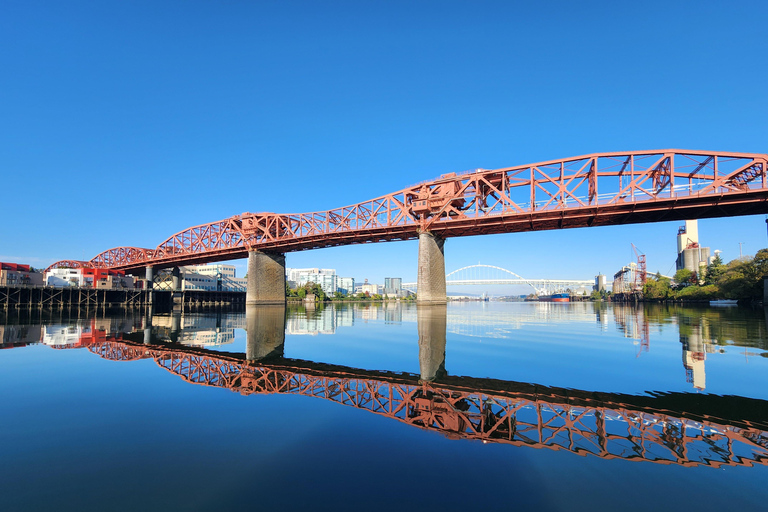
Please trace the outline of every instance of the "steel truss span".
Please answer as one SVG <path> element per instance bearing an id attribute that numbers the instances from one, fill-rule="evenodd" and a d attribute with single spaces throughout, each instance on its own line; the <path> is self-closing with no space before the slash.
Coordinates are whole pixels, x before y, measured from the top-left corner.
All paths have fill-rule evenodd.
<path id="1" fill-rule="evenodd" d="M 245 258 L 249 250 L 288 252 L 342 245 L 412 239 L 421 231 L 430 231 L 443 237 L 570 228 L 768 213 L 766 174 L 768 155 L 668 149 L 622 153 L 600 153 L 493 170 L 479 169 L 459 174 L 453 173 L 374 199 L 348 206 L 320 212 L 289 214 L 267 213 L 244 213 L 223 220 L 186 229 L 172 236 L 153 249 L 122 247 L 111 249 L 96 256 L 89 263 L 128 271 L 151 265 L 161 267 Z"/>
<path id="2" fill-rule="evenodd" d="M 231 354 L 212 354 L 203 350 L 157 347 L 116 340 L 94 343 L 88 349 L 106 359 L 127 361 L 151 357 L 161 367 L 191 383 L 228 389 L 241 394 L 292 394 L 316 397 L 388 417 L 413 426 L 442 433 L 448 437 L 566 451 L 608 459 L 621 459 L 687 466 L 737 466 L 768 465 L 768 433 L 766 425 L 746 420 L 729 422 L 699 413 L 695 419 L 675 416 L 665 401 L 654 408 L 653 400 L 664 401 L 657 398 L 583 392 L 576 390 L 560 390 L 519 383 L 501 383 L 512 390 L 471 389 L 464 385 L 420 382 L 417 376 L 366 371 L 325 365 L 314 368 L 284 364 L 249 363 Z M 624 402 L 625 398 L 648 402 L 649 407 Z"/>

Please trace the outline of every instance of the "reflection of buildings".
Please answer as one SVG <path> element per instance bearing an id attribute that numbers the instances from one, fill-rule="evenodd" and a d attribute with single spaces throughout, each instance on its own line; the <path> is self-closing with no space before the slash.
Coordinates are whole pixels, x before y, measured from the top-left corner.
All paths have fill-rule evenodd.
<path id="1" fill-rule="evenodd" d="M 190 346 L 218 346 L 232 343 L 235 338 L 235 329 L 245 329 L 245 315 L 241 313 L 231 313 L 223 315 L 201 315 L 197 314 L 183 315 L 155 315 L 152 319 L 153 328 L 156 334 L 161 337 L 173 338 L 176 342 Z"/>
<path id="2" fill-rule="evenodd" d="M 41 339 L 41 325 L 4 325 L 0 324 L 0 348 L 7 348 L 17 346 L 23 346 L 35 343 L 39 343 Z"/>
<path id="3" fill-rule="evenodd" d="M 648 352 L 650 347 L 649 323 L 646 321 L 643 306 L 633 306 L 616 303 L 613 307 L 614 320 L 619 331 L 623 332 L 624 337 L 636 340 L 635 344 L 640 346 L 638 353 L 638 357 L 641 352 Z"/>
<path id="4" fill-rule="evenodd" d="M 336 307 L 332 305 L 321 309 L 307 309 L 291 310 L 286 321 L 286 325 L 287 333 L 301 335 L 333 334 L 337 327 L 346 327 L 354 325 L 354 309 L 351 307 Z"/>
<path id="5" fill-rule="evenodd" d="M 42 326 L 42 336 L 39 341 L 54 348 L 76 348 L 89 345 L 93 343 L 105 341 L 108 337 L 117 333 L 127 333 L 136 331 L 135 319 L 130 318 L 94 318 L 66 324 L 51 324 Z"/>
<path id="6" fill-rule="evenodd" d="M 680 325 L 680 340 L 683 350 L 682 355 L 683 365 L 686 370 L 686 381 L 692 384 L 698 390 L 704 390 L 706 386 L 705 361 L 707 353 L 716 353 L 716 346 L 710 338 L 709 324 L 706 318 L 701 318 L 699 325 L 694 325 L 684 324 Z"/>

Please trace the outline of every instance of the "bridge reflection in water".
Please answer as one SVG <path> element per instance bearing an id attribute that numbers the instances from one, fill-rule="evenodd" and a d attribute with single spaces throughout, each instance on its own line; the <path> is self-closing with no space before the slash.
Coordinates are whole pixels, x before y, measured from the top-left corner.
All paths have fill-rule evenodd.
<path id="1" fill-rule="evenodd" d="M 768 465 L 768 402 L 756 399 L 699 394 L 667 393 L 645 396 L 563 389 L 518 382 L 450 376 L 445 371 L 447 312 L 445 305 L 417 307 L 420 375 L 369 370 L 284 358 L 286 311 L 285 306 L 261 306 L 246 311 L 247 354 L 218 352 L 145 338 L 144 333 L 118 333 L 87 344 L 90 351 L 106 359 L 122 361 L 152 358 L 161 367 L 191 383 L 223 388 L 243 394 L 291 394 L 315 397 L 364 410 L 454 438 L 560 450 L 607 459 L 626 459 L 687 466 Z"/>

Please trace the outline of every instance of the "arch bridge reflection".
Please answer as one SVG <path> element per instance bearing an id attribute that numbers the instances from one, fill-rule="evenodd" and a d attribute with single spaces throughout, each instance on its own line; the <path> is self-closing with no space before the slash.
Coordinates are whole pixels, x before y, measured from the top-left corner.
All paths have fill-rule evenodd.
<path id="1" fill-rule="evenodd" d="M 420 306 L 417 310 L 420 375 L 366 370 L 284 358 L 286 309 L 282 305 L 249 309 L 246 314 L 247 354 L 225 353 L 171 343 L 144 343 L 140 335 L 121 334 L 89 344 L 87 349 L 105 359 L 123 361 L 152 358 L 159 366 L 190 383 L 228 389 L 243 395 L 290 394 L 314 397 L 363 410 L 454 438 L 558 450 L 608 459 L 620 459 L 689 466 L 768 465 L 768 403 L 756 399 L 675 393 L 640 396 L 548 387 L 528 383 L 449 376 L 445 374 L 446 306 Z"/>

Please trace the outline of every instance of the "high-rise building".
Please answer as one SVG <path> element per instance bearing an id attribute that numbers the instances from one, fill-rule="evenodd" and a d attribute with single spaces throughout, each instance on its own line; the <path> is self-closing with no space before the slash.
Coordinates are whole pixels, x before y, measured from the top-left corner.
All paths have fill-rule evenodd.
<path id="1" fill-rule="evenodd" d="M 355 286 L 355 282 L 354 278 L 348 277 L 337 277 L 337 281 L 336 285 L 337 287 L 337 291 L 347 295 L 350 295 L 354 293 Z"/>
<path id="2" fill-rule="evenodd" d="M 402 291 L 402 278 L 385 278 L 384 287 L 384 293 L 387 295 L 399 296 Z"/>
<path id="3" fill-rule="evenodd" d="M 327 294 L 332 294 L 337 291 L 349 294 L 353 293 L 354 287 L 354 279 L 338 277 L 335 269 L 307 268 L 300 269 L 286 268 L 286 278 L 287 282 L 291 283 L 296 287 L 302 287 L 311 282 L 320 285 L 321 289 Z"/>

